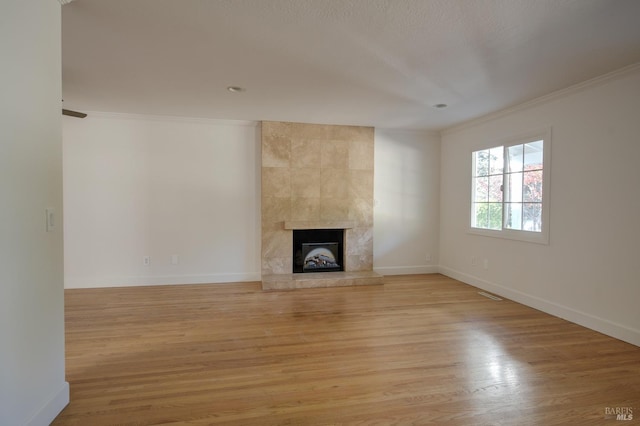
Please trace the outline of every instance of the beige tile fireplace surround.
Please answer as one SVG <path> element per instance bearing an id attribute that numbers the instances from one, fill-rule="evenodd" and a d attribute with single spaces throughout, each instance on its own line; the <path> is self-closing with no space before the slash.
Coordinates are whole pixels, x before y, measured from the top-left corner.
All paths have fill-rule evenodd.
<path id="1" fill-rule="evenodd" d="M 382 284 L 382 277 L 373 271 L 373 207 L 374 129 L 370 127 L 342 126 L 279 122 L 262 122 L 262 288 L 268 290 L 355 285 Z M 293 229 L 344 229 L 344 272 L 299 273 L 293 274 Z"/>

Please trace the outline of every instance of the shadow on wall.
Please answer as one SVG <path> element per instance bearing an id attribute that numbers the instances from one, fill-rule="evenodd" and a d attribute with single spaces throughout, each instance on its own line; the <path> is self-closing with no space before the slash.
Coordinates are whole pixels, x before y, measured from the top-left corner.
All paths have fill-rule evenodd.
<path id="1" fill-rule="evenodd" d="M 424 265 L 425 255 L 436 250 L 438 233 L 437 222 L 439 208 L 438 191 L 439 139 L 430 137 L 435 143 L 430 142 L 423 133 L 401 132 L 379 133 L 376 139 L 376 168 L 374 218 L 376 235 L 374 239 L 376 266 Z"/>

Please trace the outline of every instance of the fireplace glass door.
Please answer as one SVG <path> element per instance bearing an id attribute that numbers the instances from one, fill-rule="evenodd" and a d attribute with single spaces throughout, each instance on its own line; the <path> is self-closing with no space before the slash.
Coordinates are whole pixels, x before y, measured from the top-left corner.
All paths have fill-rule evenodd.
<path id="1" fill-rule="evenodd" d="M 343 253 L 344 229 L 323 229 L 319 230 L 314 229 L 310 230 L 293 230 L 293 273 L 323 272 L 343 271 Z"/>

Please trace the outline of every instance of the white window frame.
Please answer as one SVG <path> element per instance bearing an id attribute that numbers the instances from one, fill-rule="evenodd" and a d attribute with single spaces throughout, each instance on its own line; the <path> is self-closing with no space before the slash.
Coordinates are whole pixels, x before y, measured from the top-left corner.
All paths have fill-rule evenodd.
<path id="1" fill-rule="evenodd" d="M 474 146 L 469 156 L 471 165 L 468 182 L 470 191 L 468 210 L 469 214 L 467 224 L 467 232 L 471 234 L 499 238 L 543 244 L 549 244 L 549 231 L 550 225 L 549 216 L 550 208 L 551 134 L 551 127 L 537 130 L 499 140 L 488 142 Z M 504 223 L 505 201 L 503 197 L 503 208 L 502 229 L 496 230 L 481 228 L 476 228 L 471 226 L 473 219 L 474 188 L 473 188 L 475 164 L 473 162 L 475 152 L 502 146 L 506 147 L 538 141 L 543 140 L 543 174 L 542 197 L 542 218 L 541 231 L 537 232 L 504 228 Z"/>

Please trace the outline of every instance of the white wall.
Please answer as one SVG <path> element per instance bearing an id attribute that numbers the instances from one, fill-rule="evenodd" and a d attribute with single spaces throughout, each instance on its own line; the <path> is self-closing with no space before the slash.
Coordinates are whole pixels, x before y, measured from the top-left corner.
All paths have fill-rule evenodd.
<path id="1" fill-rule="evenodd" d="M 54 0 L 11 0 L 0 3 L 0 49 L 2 53 L 0 111 L 0 425 L 48 425 L 69 401 L 69 386 L 65 381 L 62 220 L 58 220 L 52 232 L 45 231 L 45 208 L 54 208 L 58 219 L 62 217 L 62 155 L 60 105 L 61 87 L 60 4 Z"/>
<path id="2" fill-rule="evenodd" d="M 201 120 L 91 113 L 84 119 L 65 117 L 63 124 L 64 142 L 65 268 L 66 288 L 246 281 L 260 280 L 260 223 L 259 126 L 253 122 Z M 179 255 L 179 265 L 171 264 L 171 255 Z M 143 256 L 151 256 L 151 265 L 143 266 Z"/>
<path id="3" fill-rule="evenodd" d="M 64 117 L 65 284 L 67 288 L 240 281 L 260 280 L 260 163 L 259 128 L 255 123 L 156 117 L 135 115 L 94 113 L 83 119 Z M 375 130 L 375 162 L 374 257 L 375 269 L 384 274 L 435 272 L 438 258 L 439 135 L 432 133 L 386 130 Z M 180 258 L 180 265 L 172 265 L 170 259 L 176 253 Z M 143 266 L 143 256 L 151 256 L 151 265 Z"/>
<path id="4" fill-rule="evenodd" d="M 376 129 L 375 134 L 374 219 L 374 270 L 386 275 L 437 272 L 438 257 L 439 213 L 440 136 L 434 133 Z"/>
<path id="5" fill-rule="evenodd" d="M 640 346 L 640 174 L 637 169 L 640 156 L 640 67 L 637 66 L 562 93 L 480 122 L 443 132 L 442 143 L 440 265 L 443 273 Z M 471 150 L 475 143 L 501 139 L 545 126 L 552 126 L 551 146 L 550 245 L 542 245 L 466 234 L 469 219 Z M 471 266 L 471 256 L 489 260 L 489 270 Z"/>

